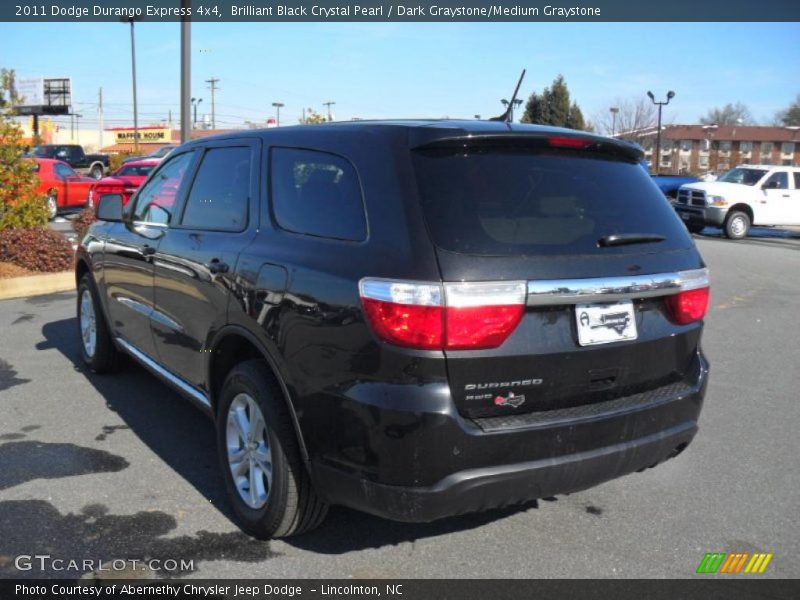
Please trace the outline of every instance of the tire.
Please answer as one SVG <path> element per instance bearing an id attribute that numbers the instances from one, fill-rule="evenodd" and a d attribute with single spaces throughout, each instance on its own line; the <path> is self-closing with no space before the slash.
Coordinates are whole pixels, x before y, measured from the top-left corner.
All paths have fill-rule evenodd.
<path id="1" fill-rule="evenodd" d="M 723 228 L 726 236 L 731 239 L 742 239 L 747 236 L 751 223 L 749 216 L 745 212 L 735 211 L 727 215 Z"/>
<path id="2" fill-rule="evenodd" d="M 99 374 L 113 371 L 117 365 L 119 357 L 119 352 L 116 348 L 105 320 L 94 283 L 88 272 L 81 280 L 78 287 L 77 310 L 78 330 L 81 355 L 84 362 L 91 370 Z"/>
<path id="3" fill-rule="evenodd" d="M 96 164 L 92 166 L 90 172 L 90 176 L 97 180 L 101 179 L 104 175 L 104 169 L 100 164 Z"/>
<path id="4" fill-rule="evenodd" d="M 702 232 L 705 228 L 705 224 L 687 224 L 686 226 L 689 232 L 693 234 L 698 234 Z"/>
<path id="5" fill-rule="evenodd" d="M 249 534 L 260 539 L 288 537 L 308 531 L 320 525 L 327 513 L 328 505 L 317 496 L 301 458 L 297 437 L 281 390 L 275 381 L 267 375 L 267 367 L 262 360 L 248 360 L 235 366 L 226 378 L 221 391 L 216 420 L 218 454 L 228 496 L 240 527 Z"/>
<path id="6" fill-rule="evenodd" d="M 56 218 L 58 211 L 57 197 L 57 193 L 53 191 L 48 193 L 46 200 L 46 204 L 48 215 L 48 220 L 52 221 L 52 220 Z"/>

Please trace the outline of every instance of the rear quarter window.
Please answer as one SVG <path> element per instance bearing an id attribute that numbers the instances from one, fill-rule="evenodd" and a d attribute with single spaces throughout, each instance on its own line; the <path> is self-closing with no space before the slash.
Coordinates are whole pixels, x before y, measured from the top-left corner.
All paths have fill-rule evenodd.
<path id="1" fill-rule="evenodd" d="M 434 243 L 442 249 L 455 252 L 485 255 L 559 255 L 642 252 L 691 247 L 692 240 L 664 196 L 638 164 L 609 159 L 582 156 L 577 152 L 534 152 L 518 150 L 477 150 L 459 153 L 446 150 L 430 150 L 414 152 L 413 160 L 423 212 Z M 600 248 L 597 241 L 608 234 L 660 234 L 666 240 L 652 244 Z"/>
<path id="2" fill-rule="evenodd" d="M 330 153 L 302 149 L 282 148 L 272 148 L 270 166 L 271 198 L 273 215 L 278 226 L 287 231 L 324 238 L 349 241 L 364 241 L 367 235 L 367 227 L 360 182 L 355 168 L 346 158 Z"/>

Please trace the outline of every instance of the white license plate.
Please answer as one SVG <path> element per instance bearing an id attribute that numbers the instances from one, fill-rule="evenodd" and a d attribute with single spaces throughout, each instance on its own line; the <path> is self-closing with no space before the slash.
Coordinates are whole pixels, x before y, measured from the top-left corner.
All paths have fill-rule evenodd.
<path id="1" fill-rule="evenodd" d="M 575 308 L 579 345 L 584 346 L 617 342 L 637 339 L 637 332 L 634 308 L 632 301 L 628 300 L 610 304 L 578 304 Z"/>

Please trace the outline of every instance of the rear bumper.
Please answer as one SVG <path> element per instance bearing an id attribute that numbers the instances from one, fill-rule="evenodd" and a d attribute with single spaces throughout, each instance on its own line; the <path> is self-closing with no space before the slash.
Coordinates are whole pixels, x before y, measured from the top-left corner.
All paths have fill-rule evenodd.
<path id="1" fill-rule="evenodd" d="M 721 227 L 724 223 L 727 212 L 727 208 L 711 207 L 701 207 L 677 204 L 674 204 L 675 209 L 679 216 L 686 222 L 691 223 L 711 225 Z"/>
<path id="2" fill-rule="evenodd" d="M 389 519 L 408 522 L 429 522 L 440 518 L 517 504 L 554 495 L 579 491 L 627 474 L 653 466 L 679 453 L 690 443 L 697 431 L 696 423 L 688 422 L 674 428 L 631 441 L 580 453 L 549 459 L 457 472 L 429 487 L 406 487 L 385 485 L 361 479 L 328 466 L 318 465 L 315 471 L 316 484 L 324 489 L 329 501 Z"/>
<path id="3" fill-rule="evenodd" d="M 424 522 L 449 516 L 505 506 L 559 494 L 578 491 L 657 464 L 680 453 L 694 438 L 708 379 L 708 364 L 698 351 L 687 379 L 658 389 L 595 404 L 554 411 L 470 420 L 444 408 L 425 413 L 421 399 L 393 395 L 399 404 L 407 405 L 407 412 L 387 408 L 385 389 L 380 409 L 375 403 L 360 409 L 347 402 L 337 413 L 363 418 L 344 419 L 333 428 L 329 421 L 305 439 L 319 441 L 326 431 L 334 433 L 339 454 L 311 452 L 312 477 L 317 491 L 330 502 L 399 521 Z"/>

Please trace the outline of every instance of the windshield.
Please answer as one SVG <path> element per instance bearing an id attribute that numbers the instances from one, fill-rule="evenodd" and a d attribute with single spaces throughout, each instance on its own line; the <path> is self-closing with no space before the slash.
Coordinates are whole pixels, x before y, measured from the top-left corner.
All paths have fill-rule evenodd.
<path id="1" fill-rule="evenodd" d="M 647 251 L 660 251 L 689 247 L 692 243 L 685 229 L 655 184 L 637 163 L 586 157 L 574 152 L 481 151 L 477 149 L 463 153 L 437 150 L 416 152 L 413 158 L 424 214 L 434 242 L 440 248 L 454 252 L 487 255 L 561 255 L 642 252 L 642 245 L 631 245 L 612 248 L 600 247 L 599 239 L 616 234 L 643 234 L 662 236 L 665 240 L 648 245 Z"/>
<path id="2" fill-rule="evenodd" d="M 169 154 L 174 148 L 170 146 L 166 146 L 168 147 L 163 147 L 153 152 L 150 156 L 154 158 L 162 158 Z"/>
<path id="3" fill-rule="evenodd" d="M 740 184 L 751 186 L 757 184 L 767 171 L 762 169 L 746 168 L 735 168 L 718 177 L 717 181 Z"/>
<path id="4" fill-rule="evenodd" d="M 118 170 L 114 175 L 121 176 L 140 176 L 145 177 L 153 170 L 154 166 L 152 165 L 125 165 Z"/>

